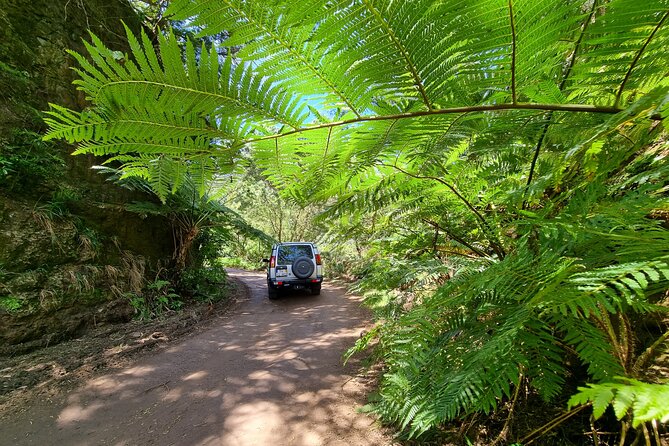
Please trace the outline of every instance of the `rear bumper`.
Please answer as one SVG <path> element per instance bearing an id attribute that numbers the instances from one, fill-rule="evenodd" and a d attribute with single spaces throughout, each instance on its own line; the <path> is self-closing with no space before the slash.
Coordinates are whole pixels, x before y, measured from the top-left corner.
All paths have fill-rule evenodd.
<path id="1" fill-rule="evenodd" d="M 323 279 L 321 276 L 316 278 L 298 279 L 285 280 L 281 280 L 281 278 L 273 279 L 268 279 L 268 285 L 272 287 L 279 288 L 305 288 L 317 286 L 321 286 Z"/>

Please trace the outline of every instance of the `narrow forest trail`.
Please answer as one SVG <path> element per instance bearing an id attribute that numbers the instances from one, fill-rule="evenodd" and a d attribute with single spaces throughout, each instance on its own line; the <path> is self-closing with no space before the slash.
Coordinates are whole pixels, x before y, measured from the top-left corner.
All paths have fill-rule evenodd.
<path id="1" fill-rule="evenodd" d="M 381 445 L 389 443 L 370 418 L 355 411 L 365 400 L 364 383 L 357 377 L 354 365 L 342 366 L 342 352 L 353 343 L 368 322 L 368 316 L 359 306 L 359 299 L 345 294 L 344 289 L 326 282 L 320 296 L 296 293 L 275 301 L 267 300 L 264 274 L 233 270 L 229 275 L 242 281 L 249 289 L 249 299 L 223 317 L 219 324 L 151 356 L 141 359 L 126 369 L 91 380 L 78 389 L 52 399 L 35 402 L 22 412 L 4 415 L 0 419 L 0 445 L 202 445 L 240 446 L 283 445 Z"/>

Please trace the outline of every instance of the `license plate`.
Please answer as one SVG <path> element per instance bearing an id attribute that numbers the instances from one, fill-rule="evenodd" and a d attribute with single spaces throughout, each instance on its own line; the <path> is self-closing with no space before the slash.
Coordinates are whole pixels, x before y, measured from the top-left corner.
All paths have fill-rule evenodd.
<path id="1" fill-rule="evenodd" d="M 283 277 L 287 276 L 287 271 L 285 270 L 277 270 L 276 272 L 276 276 L 279 277 Z"/>

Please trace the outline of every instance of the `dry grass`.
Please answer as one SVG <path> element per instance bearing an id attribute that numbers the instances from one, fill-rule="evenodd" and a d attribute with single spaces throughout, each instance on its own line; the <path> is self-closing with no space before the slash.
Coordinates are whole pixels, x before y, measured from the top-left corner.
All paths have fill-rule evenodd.
<path id="1" fill-rule="evenodd" d="M 80 234 L 78 237 L 79 243 L 79 253 L 82 260 L 94 260 L 98 253 L 97 249 L 91 238 L 85 235 Z"/>
<path id="2" fill-rule="evenodd" d="M 145 282 L 146 260 L 141 256 L 135 255 L 128 251 L 122 251 L 122 262 L 123 268 L 126 272 L 128 279 L 129 290 L 136 293 L 140 293 L 143 288 L 144 288 Z"/>

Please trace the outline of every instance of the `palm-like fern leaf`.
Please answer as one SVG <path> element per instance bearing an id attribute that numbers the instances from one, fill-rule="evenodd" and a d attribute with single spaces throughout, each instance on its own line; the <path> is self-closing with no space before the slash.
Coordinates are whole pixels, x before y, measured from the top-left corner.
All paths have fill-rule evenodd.
<path id="1" fill-rule="evenodd" d="M 570 399 L 569 405 L 573 406 L 590 402 L 593 404 L 593 410 L 595 418 L 600 418 L 611 404 L 617 418 L 622 419 L 630 413 L 632 417 L 632 425 L 636 427 L 643 423 L 652 421 L 666 423 L 669 419 L 669 410 L 666 402 L 669 398 L 669 386 L 665 384 L 654 384 L 644 383 L 637 380 L 625 378 L 619 378 L 615 381 L 598 384 L 591 384 L 586 387 L 579 388 L 579 392 Z"/>
<path id="2" fill-rule="evenodd" d="M 669 48 L 669 0 L 487 0 L 473 1 L 317 0 L 313 1 L 173 0 L 168 12 L 210 36 L 225 30 L 230 37 L 208 49 L 181 43 L 170 33 L 160 36 L 156 48 L 146 36 L 127 34 L 133 54 L 120 56 L 93 37 L 87 48 L 90 59 L 77 55 L 80 86 L 93 106 L 80 114 L 54 105 L 49 115 L 50 136 L 79 144 L 78 153 L 113 155 L 125 177 L 140 176 L 164 199 L 190 177 L 204 194 L 207 183 L 249 153 L 271 181 L 301 203 L 316 199 L 329 205 L 321 219 L 335 219 L 363 234 L 378 236 L 377 248 L 383 244 L 406 254 L 434 255 L 443 247 L 467 259 L 445 284 L 422 294 L 405 308 L 400 298 L 377 332 L 386 366 L 377 412 L 416 435 L 469 412 L 493 410 L 522 380 L 548 401 L 561 393 L 567 368 L 565 353 L 586 366 L 592 380 L 607 381 L 626 372 L 628 365 L 617 349 L 616 330 L 609 330 L 611 313 L 642 313 L 656 310 L 647 297 L 665 289 L 669 281 L 669 235 L 655 214 L 666 211 L 666 140 L 660 120 L 669 114 L 666 55 Z M 421 282 L 415 277 L 394 283 L 401 289 Z"/>
<path id="3" fill-rule="evenodd" d="M 262 151 L 265 146 L 257 137 L 281 138 L 278 145 L 288 147 L 288 153 L 322 154 L 327 146 L 329 154 L 321 163 L 335 168 L 334 158 L 344 165 L 350 157 L 344 151 L 372 147 L 391 152 L 439 142 L 460 113 L 502 109 L 577 110 L 611 112 L 617 109 L 599 104 L 621 104 L 622 93 L 632 87 L 638 93 L 657 83 L 665 72 L 653 56 L 666 48 L 664 20 L 665 0 L 655 0 L 644 8 L 627 0 L 614 1 L 602 14 L 600 5 L 576 0 L 566 2 L 489 0 L 471 3 L 452 0 L 435 4 L 429 1 L 407 2 L 364 0 L 333 2 L 322 0 L 299 6 L 282 0 L 267 4 L 236 0 L 175 0 L 170 6 L 171 14 L 200 27 L 205 35 L 227 30 L 231 36 L 225 45 L 242 47 L 235 55 L 219 56 L 215 47 L 198 51 L 188 42 L 182 50 L 174 35 L 159 36 L 158 53 L 144 34 L 138 39 L 128 32 L 132 54 L 129 58 L 107 49 L 95 36 L 87 47 L 92 62 L 75 54 L 80 65 L 78 85 L 97 108 L 81 116 L 54 107 L 50 123 L 52 136 L 104 144 L 107 150 L 129 150 L 130 145 L 108 144 L 115 138 L 144 140 L 147 150 L 160 138 L 187 141 L 189 136 L 207 136 L 237 148 L 244 139 Z M 343 127 L 325 138 L 322 131 L 304 132 L 310 125 Z M 600 43 L 613 46 L 624 39 L 630 51 L 615 55 Z M 559 91 L 565 80 L 565 63 L 573 71 L 564 96 Z M 598 75 L 599 82 L 591 82 L 588 74 L 606 65 L 607 75 Z M 314 164 L 307 162 L 297 166 L 278 163 L 281 168 L 309 170 Z M 611 80 L 618 86 L 616 101 L 611 101 Z M 177 154 L 179 144 L 167 144 Z"/>

